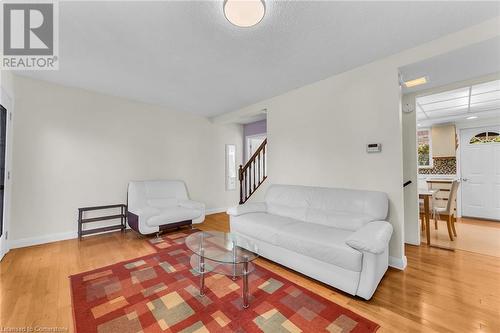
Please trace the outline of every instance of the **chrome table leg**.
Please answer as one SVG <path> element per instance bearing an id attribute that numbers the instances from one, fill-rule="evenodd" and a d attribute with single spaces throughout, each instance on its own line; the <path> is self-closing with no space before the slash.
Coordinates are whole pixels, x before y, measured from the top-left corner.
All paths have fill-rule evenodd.
<path id="1" fill-rule="evenodd" d="M 236 273 L 237 266 L 236 262 L 237 258 L 237 247 L 235 243 L 236 242 L 233 242 L 233 246 L 232 251 L 233 258 L 232 269 L 233 269 L 232 274 L 232 279 L 233 281 L 236 280 L 237 272 Z"/>
<path id="2" fill-rule="evenodd" d="M 249 264 L 246 256 L 243 265 L 243 308 L 245 308 L 245 309 L 249 307 L 249 294 L 248 277 L 249 273 L 248 268 Z"/>
<path id="3" fill-rule="evenodd" d="M 199 292 L 200 296 L 204 296 L 205 292 L 205 258 L 202 256 L 200 256 L 199 259 L 199 263 L 200 281 L 200 285 Z"/>

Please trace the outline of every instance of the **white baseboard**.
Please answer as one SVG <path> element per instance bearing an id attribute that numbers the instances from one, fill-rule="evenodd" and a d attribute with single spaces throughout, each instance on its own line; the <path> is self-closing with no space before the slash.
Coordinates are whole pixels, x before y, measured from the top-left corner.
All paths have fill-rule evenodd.
<path id="1" fill-rule="evenodd" d="M 407 260 L 406 256 L 403 256 L 403 258 L 398 258 L 389 256 L 389 266 L 400 270 L 404 270 L 406 268 L 407 264 Z"/>
<path id="2" fill-rule="evenodd" d="M 9 240 L 9 248 L 11 249 L 24 247 L 42 244 L 71 239 L 78 238 L 77 232 L 65 232 L 63 233 L 59 233 L 47 235 L 42 236 L 38 237 L 27 238 L 14 240 Z"/>
<path id="3" fill-rule="evenodd" d="M 222 208 L 217 208 L 207 209 L 205 213 L 206 213 L 206 215 L 214 214 L 219 213 L 226 212 L 228 208 L 226 207 Z"/>
<path id="4" fill-rule="evenodd" d="M 77 238 L 78 237 L 77 232 L 63 232 L 65 233 L 60 233 L 28 238 L 14 240 L 10 240 L 8 244 L 8 248 L 11 249 L 20 248 L 24 247 L 37 245 L 59 241 Z M 206 210 L 206 215 L 224 212 L 228 209 L 226 208 L 215 208 Z M 131 229 L 130 228 L 127 222 L 127 229 Z"/>
<path id="5" fill-rule="evenodd" d="M 0 261 L 9 251 L 9 249 L 7 248 L 3 248 L 5 249 L 0 249 Z"/>

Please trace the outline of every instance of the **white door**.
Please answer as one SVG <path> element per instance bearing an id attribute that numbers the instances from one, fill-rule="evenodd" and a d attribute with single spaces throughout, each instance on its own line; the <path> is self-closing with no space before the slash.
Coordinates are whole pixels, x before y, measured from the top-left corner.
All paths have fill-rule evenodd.
<path id="1" fill-rule="evenodd" d="M 10 185 L 10 173 L 11 151 L 9 146 L 11 142 L 11 122 L 8 116 L 12 110 L 12 105 L 11 100 L 4 90 L 0 88 L 0 261 L 8 251 L 7 240 L 9 221 L 9 203 L 11 186 Z"/>
<path id="2" fill-rule="evenodd" d="M 461 152 L 460 156 L 461 172 L 462 202 L 462 216 L 475 217 L 490 219 L 500 220 L 500 126 L 494 126 L 485 128 L 465 129 L 461 131 Z"/>
<path id="3" fill-rule="evenodd" d="M 7 110 L 0 103 L 0 261 L 7 251 L 6 237 L 7 233 L 6 227 L 4 210 L 5 188 L 5 168 L 6 136 Z"/>
<path id="4" fill-rule="evenodd" d="M 266 139 L 266 135 L 264 134 L 265 135 L 247 136 L 247 153 L 246 160 L 248 161 L 253 155 L 260 146 L 265 139 Z"/>

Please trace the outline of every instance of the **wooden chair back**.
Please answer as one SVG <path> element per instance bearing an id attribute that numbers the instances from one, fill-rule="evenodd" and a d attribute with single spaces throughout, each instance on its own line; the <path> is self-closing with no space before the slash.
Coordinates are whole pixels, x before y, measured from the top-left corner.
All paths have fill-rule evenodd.
<path id="1" fill-rule="evenodd" d="M 459 182 L 455 179 L 452 183 L 446 209 L 446 213 L 449 215 L 455 215 L 456 203 L 457 194 Z"/>

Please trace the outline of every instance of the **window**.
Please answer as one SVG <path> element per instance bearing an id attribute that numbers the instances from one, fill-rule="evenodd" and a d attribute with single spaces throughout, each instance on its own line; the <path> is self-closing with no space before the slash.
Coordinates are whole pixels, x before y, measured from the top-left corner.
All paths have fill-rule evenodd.
<path id="1" fill-rule="evenodd" d="M 418 154 L 418 167 L 423 168 L 432 168 L 433 166 L 432 154 L 431 145 L 431 133 L 430 129 L 421 129 L 417 131 L 417 142 L 418 148 L 417 146 Z"/>
<path id="2" fill-rule="evenodd" d="M 469 144 L 475 144 L 494 143 L 500 143 L 500 134 L 496 132 L 483 132 L 476 135 L 470 139 Z"/>
<path id="3" fill-rule="evenodd" d="M 226 176 L 226 190 L 235 190 L 236 188 L 237 177 L 236 164 L 236 145 L 232 144 L 226 144 L 225 148 L 226 160 L 226 166 L 225 170 Z"/>

